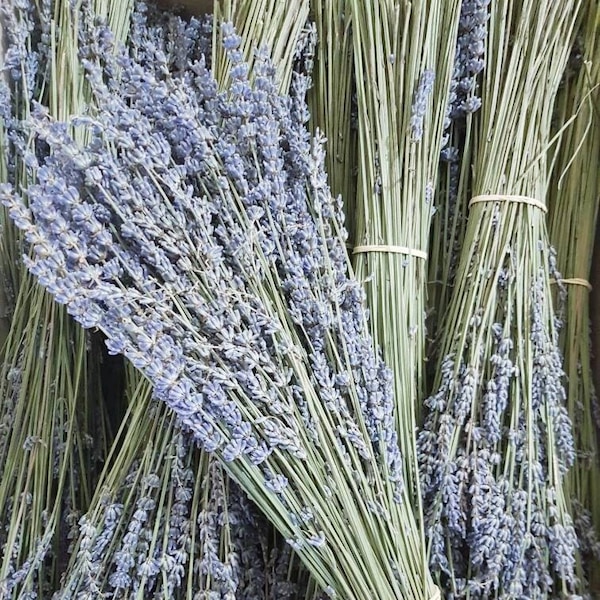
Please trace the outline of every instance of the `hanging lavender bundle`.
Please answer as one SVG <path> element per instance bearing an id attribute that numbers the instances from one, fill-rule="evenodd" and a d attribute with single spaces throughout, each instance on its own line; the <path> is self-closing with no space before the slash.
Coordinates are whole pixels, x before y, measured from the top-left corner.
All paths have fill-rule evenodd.
<path id="1" fill-rule="evenodd" d="M 357 277 L 363 281 L 371 317 L 371 331 L 394 375 L 396 425 L 403 449 L 407 501 L 413 505 L 424 543 L 422 507 L 416 450 L 416 426 L 420 423 L 425 380 L 425 322 L 428 246 L 431 218 L 434 211 L 433 199 L 443 134 L 444 119 L 452 71 L 460 2 L 453 0 L 442 2 L 426 0 L 408 3 L 391 0 L 351 0 L 350 5 L 357 99 L 358 131 L 357 161 L 358 166 L 353 263 Z"/>
<path id="2" fill-rule="evenodd" d="M 455 284 L 445 320 L 433 394 L 426 401 L 429 412 L 418 443 L 431 566 L 449 596 L 463 598 L 540 598 L 579 593 L 577 540 L 570 515 L 564 474 L 574 459 L 573 437 L 565 404 L 562 365 L 550 288 L 555 262 L 545 227 L 545 202 L 550 174 L 546 158 L 551 134 L 552 105 L 572 42 L 577 10 L 570 1 L 554 2 L 550 8 L 532 0 L 518 4 L 502 0 L 492 3 L 482 101 L 473 177 L 473 196 Z"/>
<path id="3" fill-rule="evenodd" d="M 339 207 L 331 198 L 323 169 L 322 141 L 309 139 L 302 77 L 295 80 L 293 98 L 276 95 L 271 64 L 258 57 L 250 86 L 247 67 L 237 49 L 241 41 L 227 24 L 223 41 L 232 63 L 230 88 L 223 94 L 201 60 L 194 63 L 182 79 L 170 78 L 163 56 L 157 55 L 159 77 L 123 56 L 115 66 L 104 52 L 85 61 L 99 108 L 97 115 L 75 121 L 91 136 L 85 147 L 74 142 L 63 123 L 54 121 L 39 107 L 31 120 L 40 147 L 48 145 L 51 156 L 36 169 L 38 183 L 24 190 L 24 199 L 5 185 L 1 193 L 15 223 L 23 230 L 34 251 L 25 261 L 32 272 L 84 327 L 102 329 L 111 352 L 122 353 L 153 382 L 155 396 L 169 405 L 200 446 L 217 455 L 246 492 L 286 538 L 328 594 L 350 599 L 430 597 L 435 590 L 419 556 L 419 540 L 411 508 L 401 502 L 403 481 L 397 435 L 392 420 L 391 374 L 374 352 L 368 335 L 361 286 L 349 277 Z M 112 84 L 111 74 L 119 71 L 120 85 Z"/>

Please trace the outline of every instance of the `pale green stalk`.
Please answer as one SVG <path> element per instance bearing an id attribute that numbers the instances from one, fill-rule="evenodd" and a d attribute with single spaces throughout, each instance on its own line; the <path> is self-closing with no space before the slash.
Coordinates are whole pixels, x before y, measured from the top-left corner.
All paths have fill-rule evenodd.
<path id="1" fill-rule="evenodd" d="M 314 59 L 313 86 L 309 92 L 308 99 L 311 116 L 311 127 L 322 131 L 327 139 L 326 171 L 329 185 L 334 196 L 341 195 L 343 200 L 350 245 L 354 239 L 356 184 L 356 159 L 357 131 L 352 122 L 353 102 L 352 96 L 355 92 L 351 12 L 349 0 L 313 0 L 311 4 L 311 15 L 314 20 L 317 38 L 317 45 Z"/>
<path id="2" fill-rule="evenodd" d="M 356 83 L 358 102 L 358 172 L 355 246 L 391 246 L 399 248 L 399 253 L 374 249 L 354 254 L 355 272 L 364 284 L 371 316 L 371 330 L 375 344 L 382 348 L 384 360 L 392 369 L 395 381 L 396 417 L 400 447 L 404 457 L 406 480 L 405 503 L 414 511 L 415 519 L 407 529 L 407 551 L 422 578 L 422 584 L 430 595 L 433 589 L 427 572 L 415 445 L 415 433 L 424 392 L 426 290 L 428 242 L 444 120 L 453 65 L 459 10 L 459 1 L 439 2 L 421 1 L 414 3 L 377 0 L 370 2 L 352 0 L 349 4 L 351 8 Z M 432 70 L 435 77 L 431 91 L 423 100 L 423 133 L 420 139 L 411 132 L 411 119 L 420 81 Z"/>
<path id="3" fill-rule="evenodd" d="M 283 93 L 287 93 L 292 78 L 293 60 L 297 41 L 308 17 L 309 11 L 309 0 L 216 0 L 214 7 L 214 22 L 212 68 L 215 78 L 219 83 L 221 89 L 226 89 L 228 84 L 229 61 L 223 47 L 220 25 L 224 22 L 232 22 L 237 33 L 242 39 L 242 45 L 239 49 L 248 65 L 250 73 L 252 73 L 256 50 L 265 49 L 276 69 L 279 90 Z"/>
<path id="4" fill-rule="evenodd" d="M 556 120 L 559 125 L 566 123 L 576 114 L 575 122 L 563 133 L 554 168 L 554 175 L 548 200 L 550 239 L 557 252 L 557 267 L 565 282 L 559 286 L 562 295 L 566 293 L 563 319 L 564 323 L 560 335 L 560 347 L 564 357 L 567 382 L 567 405 L 574 428 L 577 457 L 576 462 L 568 477 L 566 486 L 576 503 L 575 517 L 584 555 L 589 561 L 587 572 L 592 575 L 600 570 L 600 554 L 593 555 L 593 543 L 597 542 L 600 529 L 600 455 L 597 436 L 600 429 L 598 404 L 592 378 L 590 348 L 590 320 L 589 290 L 585 283 L 590 277 L 600 194 L 600 114 L 597 109 L 600 104 L 600 5 L 597 0 L 585 1 L 581 30 L 583 62 L 578 73 L 566 81 L 559 91 Z"/>
<path id="5" fill-rule="evenodd" d="M 452 291 L 462 245 L 466 229 L 472 172 L 474 123 L 477 119 L 477 115 L 466 115 L 464 126 L 458 133 L 452 125 L 449 134 L 449 145 L 459 148 L 460 154 L 459 163 L 440 163 L 440 174 L 435 196 L 436 200 L 436 211 L 432 219 L 430 249 L 428 267 L 427 328 L 428 348 L 427 353 L 429 366 L 437 359 L 438 343 Z M 454 188 L 453 177 L 458 179 L 457 188 Z"/>

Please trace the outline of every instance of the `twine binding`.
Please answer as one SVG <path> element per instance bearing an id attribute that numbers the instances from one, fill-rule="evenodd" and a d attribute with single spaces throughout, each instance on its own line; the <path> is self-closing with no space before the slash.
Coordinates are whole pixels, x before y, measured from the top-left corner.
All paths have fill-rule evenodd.
<path id="1" fill-rule="evenodd" d="M 593 289 L 591 283 L 585 279 L 581 278 L 568 278 L 564 279 L 560 279 L 559 281 L 552 281 L 553 284 L 560 282 L 561 284 L 581 286 L 587 288 L 590 292 Z"/>
<path id="2" fill-rule="evenodd" d="M 520 195 L 498 194 L 490 194 L 486 195 L 480 195 L 472 198 L 469 203 L 469 209 L 474 203 L 487 202 L 511 202 L 522 203 L 530 205 L 540 209 L 542 212 L 547 213 L 547 208 L 544 203 L 534 198 Z"/>
<path id="3" fill-rule="evenodd" d="M 429 600 L 441 600 L 441 592 L 439 587 L 435 586 L 434 587 L 433 595 L 432 595 Z"/>
<path id="4" fill-rule="evenodd" d="M 402 254 L 412 256 L 426 260 L 428 256 L 427 252 L 402 246 L 388 245 L 361 245 L 354 247 L 353 254 L 376 252 Z"/>

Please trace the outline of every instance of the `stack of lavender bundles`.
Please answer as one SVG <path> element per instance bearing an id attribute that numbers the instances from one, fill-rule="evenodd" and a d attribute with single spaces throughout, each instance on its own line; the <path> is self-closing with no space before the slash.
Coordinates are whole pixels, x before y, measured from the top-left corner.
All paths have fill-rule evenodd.
<path id="1" fill-rule="evenodd" d="M 73 122 L 90 136 L 85 148 L 72 141 L 66 123 L 54 122 L 40 105 L 33 111 L 31 119 L 39 165 L 28 162 L 39 182 L 22 191 L 3 186 L 2 199 L 33 249 L 25 260 L 29 269 L 84 327 L 103 330 L 110 352 L 122 353 L 153 382 L 155 396 L 171 407 L 199 445 L 220 457 L 227 469 L 294 548 L 327 593 L 350 599 L 427 597 L 436 592 L 424 564 L 416 560 L 418 537 L 411 508 L 402 502 L 403 481 L 397 435 L 392 422 L 391 374 L 374 352 L 367 330 L 362 289 L 348 274 L 341 206 L 331 198 L 323 168 L 323 139 L 310 140 L 306 127 L 305 79 L 295 78 L 292 98 L 275 94 L 272 66 L 259 56 L 255 63 L 252 87 L 238 49 L 240 40 L 226 24 L 224 42 L 232 62 L 230 89 L 222 94 L 202 59 L 189 64 L 181 77 L 173 77 L 161 51 L 153 57 L 159 68 L 150 70 L 122 54 L 113 62 L 108 31 L 94 36 L 85 63 L 99 109 L 96 114 Z"/>

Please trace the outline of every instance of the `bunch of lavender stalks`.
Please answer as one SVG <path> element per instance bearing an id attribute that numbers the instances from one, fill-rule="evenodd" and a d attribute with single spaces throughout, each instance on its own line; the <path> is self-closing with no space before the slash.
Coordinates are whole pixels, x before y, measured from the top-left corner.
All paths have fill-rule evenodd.
<path id="1" fill-rule="evenodd" d="M 600 583 L 600 437 L 600 407 L 594 386 L 591 359 L 590 318 L 590 277 L 600 196 L 598 173 L 600 166 L 600 114 L 598 109 L 600 98 L 600 41 L 597 34 L 600 21 L 600 3 L 596 0 L 583 2 L 580 30 L 573 55 L 581 51 L 579 69 L 569 69 L 559 91 L 555 113 L 557 123 L 566 124 L 555 159 L 554 175 L 548 202 L 549 213 L 548 222 L 550 240 L 557 251 L 557 268 L 561 275 L 554 289 L 559 304 L 563 304 L 562 314 L 564 325 L 560 333 L 559 344 L 564 359 L 566 379 L 567 407 L 573 426 L 576 456 L 574 467 L 568 475 L 569 492 L 573 500 L 574 518 L 588 579 Z"/>
<path id="2" fill-rule="evenodd" d="M 129 366 L 127 370 L 129 407 L 113 446 L 89 509 L 79 522 L 69 549 L 71 559 L 64 573 L 60 588 L 53 597 L 63 600 L 100 597 L 185 599 L 194 596 L 262 600 L 280 598 L 303 598 L 302 592 L 307 584 L 294 572 L 292 548 L 273 544 L 269 527 L 244 494 L 225 474 L 218 459 L 194 446 L 193 437 L 179 426 L 175 413 L 164 404 L 152 400 L 152 385 Z"/>
<path id="3" fill-rule="evenodd" d="M 473 195 L 457 272 L 441 336 L 433 392 L 426 402 L 428 413 L 418 443 L 431 569 L 448 594 L 455 598 L 521 597 L 538 598 L 580 594 L 586 585 L 581 576 L 578 542 L 573 525 L 566 474 L 574 459 L 572 428 L 566 408 L 561 355 L 558 346 L 558 321 L 551 298 L 551 278 L 556 275 L 556 258 L 549 242 L 545 223 L 546 199 L 551 172 L 548 154 L 551 137 L 552 106 L 572 43 L 579 8 L 568 1 L 553 3 L 550 11 L 533 0 L 516 5 L 508 0 L 491 3 L 482 86 L 482 104 L 476 139 L 473 170 Z"/>
<path id="4" fill-rule="evenodd" d="M 44 290 L 24 267 L 21 258 L 24 248 L 22 237 L 7 216 L 3 215 L 0 255 L 3 293 L 7 305 L 9 327 L 1 353 L 0 392 L 0 598 L 26 598 L 46 597 L 55 589 L 66 560 L 67 537 L 71 523 L 89 502 L 100 461 L 104 458 L 110 435 L 100 391 L 99 355 L 90 338 Z M 70 2 L 10 2 L 0 6 L 0 20 L 6 44 L 2 49 L 0 90 L 1 154 L 0 180 L 21 190 L 36 180 L 26 165 L 30 148 L 27 132 L 20 124 L 28 118 L 32 100 L 46 103 L 52 116 L 59 119 L 79 110 L 90 98 L 77 65 L 77 24 L 73 22 Z M 130 2 L 121 2 L 109 16 L 116 39 L 123 39 L 126 34 Z"/>
<path id="5" fill-rule="evenodd" d="M 75 532 L 70 550 L 71 560 L 65 572 L 58 597 L 65 598 L 110 594 L 114 597 L 130 597 L 184 598 L 199 594 L 251 599 L 288 598 L 314 597 L 305 572 L 290 547 L 276 535 L 239 488 L 229 480 L 215 457 L 195 447 L 190 434 L 182 430 L 173 411 L 165 404 L 152 401 L 152 386 L 132 368 L 127 368 L 129 407 L 88 511 L 79 522 L 79 533 Z M 128 48 L 146 68 L 153 69 L 156 51 L 164 52 L 172 75 L 177 77 L 194 56 L 210 55 L 213 17 L 209 16 L 187 23 L 172 14 L 158 12 L 140 2 L 134 14 Z"/>
<path id="6" fill-rule="evenodd" d="M 219 457 L 224 467 L 286 539 L 328 595 L 349 598 L 430 598 L 436 590 L 420 558 L 419 538 L 411 507 L 402 502 L 403 484 L 402 462 L 393 417 L 391 374 L 374 351 L 368 332 L 362 288 L 349 274 L 339 202 L 332 200 L 323 169 L 322 140 L 306 133 L 305 78 L 294 78 L 290 97 L 276 94 L 273 66 L 259 54 L 254 62 L 252 86 L 239 50 L 240 40 L 229 24 L 223 24 L 223 42 L 232 63 L 229 88 L 222 93 L 202 58 L 192 63 L 180 79 L 171 76 L 163 55 L 156 53 L 157 68 L 150 71 L 122 53 L 113 61 L 108 30 L 97 35 L 98 44 L 84 60 L 98 109 L 95 114 L 65 122 L 56 121 L 39 105 L 29 121 L 39 163 L 30 160 L 28 167 L 38 180 L 21 191 L 3 185 L 2 199 L 33 250 L 24 262 L 40 282 L 84 327 L 101 329 L 111 352 L 124 354 L 152 383 L 155 397 L 168 405 L 199 446 Z M 69 133 L 69 126 L 85 130 L 89 143 L 77 143 Z"/>
<path id="7" fill-rule="evenodd" d="M 412 503 L 425 545 L 415 434 L 420 419 L 425 386 L 425 327 L 428 245 L 439 157 L 443 140 L 445 115 L 453 68 L 460 3 L 456 0 L 441 2 L 427 0 L 405 3 L 388 0 L 351 0 L 350 5 L 357 99 L 358 141 L 357 152 L 358 174 L 356 190 L 353 263 L 357 277 L 364 283 L 369 311 L 371 332 L 376 344 L 381 346 L 384 360 L 393 370 L 396 424 L 402 448 L 407 482 L 407 501 Z"/>

